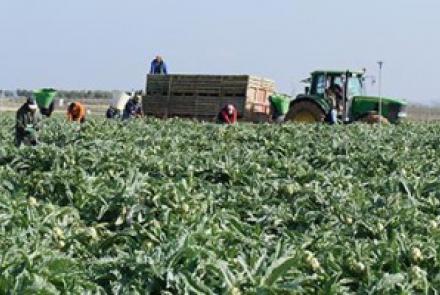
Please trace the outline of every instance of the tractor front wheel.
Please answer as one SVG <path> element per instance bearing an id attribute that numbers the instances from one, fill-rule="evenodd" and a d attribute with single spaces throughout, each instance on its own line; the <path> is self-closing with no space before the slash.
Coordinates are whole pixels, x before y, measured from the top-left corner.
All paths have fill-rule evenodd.
<path id="1" fill-rule="evenodd" d="M 325 119 L 325 114 L 319 106 L 313 102 L 309 101 L 301 101 L 295 103 L 291 106 L 289 111 L 286 115 L 286 121 L 296 122 L 301 123 L 310 123 L 323 122 Z"/>

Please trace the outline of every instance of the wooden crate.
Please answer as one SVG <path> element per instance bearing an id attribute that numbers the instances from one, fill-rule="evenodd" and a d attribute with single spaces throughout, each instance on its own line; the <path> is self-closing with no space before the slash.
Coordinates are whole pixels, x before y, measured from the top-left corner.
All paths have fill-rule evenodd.
<path id="1" fill-rule="evenodd" d="M 189 117 L 201 119 L 214 119 L 223 106 L 230 103 L 236 106 L 240 118 L 252 121 L 256 117 L 260 118 L 269 114 L 269 103 L 268 98 L 274 91 L 275 86 L 273 81 L 253 76 L 245 75 L 147 75 L 146 94 L 143 98 L 143 109 L 145 114 L 160 117 Z"/>

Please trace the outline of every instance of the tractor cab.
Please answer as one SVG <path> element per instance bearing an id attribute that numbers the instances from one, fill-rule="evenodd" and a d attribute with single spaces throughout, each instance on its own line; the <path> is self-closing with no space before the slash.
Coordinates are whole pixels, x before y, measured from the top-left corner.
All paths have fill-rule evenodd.
<path id="1" fill-rule="evenodd" d="M 329 71 L 316 71 L 311 73 L 311 77 L 303 81 L 303 82 L 311 84 L 311 88 L 308 88 L 309 94 L 324 97 L 326 96 L 326 90 L 333 85 L 337 85 L 342 88 L 344 88 L 346 79 L 348 79 L 348 84 L 346 85 L 350 88 L 348 90 L 352 92 L 351 95 L 361 95 L 363 91 L 363 72 L 351 72 Z"/>
<path id="2" fill-rule="evenodd" d="M 316 71 L 311 74 L 311 82 L 310 95 L 326 100 L 330 107 L 335 108 L 337 112 L 338 118 L 344 121 L 349 121 L 350 115 L 349 111 L 353 98 L 364 94 L 363 79 L 364 72 L 320 71 Z"/>
<path id="3" fill-rule="evenodd" d="M 407 103 L 401 100 L 388 98 L 368 97 L 365 93 L 364 83 L 365 71 L 333 71 L 319 70 L 311 73 L 310 78 L 303 80 L 303 82 L 308 84 L 305 89 L 305 93 L 299 95 L 291 102 L 289 111 L 286 116 L 286 120 L 297 122 L 329 122 L 340 121 L 345 122 L 362 121 L 368 119 L 373 115 L 377 119 L 390 122 L 395 123 L 404 116 L 404 109 Z"/>

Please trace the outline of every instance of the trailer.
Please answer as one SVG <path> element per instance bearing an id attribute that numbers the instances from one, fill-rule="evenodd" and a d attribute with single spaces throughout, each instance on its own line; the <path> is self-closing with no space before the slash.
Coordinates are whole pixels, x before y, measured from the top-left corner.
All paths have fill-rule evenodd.
<path id="1" fill-rule="evenodd" d="M 143 108 L 144 114 L 161 118 L 180 117 L 193 118 L 201 120 L 211 121 L 215 119 L 220 109 L 227 104 L 233 104 L 237 109 L 239 118 L 248 121 L 257 121 L 266 120 L 270 112 L 269 96 L 274 93 L 275 87 L 274 81 L 249 75 L 200 75 L 176 74 L 174 75 L 148 75 L 147 79 L 145 95 L 143 97 Z"/>

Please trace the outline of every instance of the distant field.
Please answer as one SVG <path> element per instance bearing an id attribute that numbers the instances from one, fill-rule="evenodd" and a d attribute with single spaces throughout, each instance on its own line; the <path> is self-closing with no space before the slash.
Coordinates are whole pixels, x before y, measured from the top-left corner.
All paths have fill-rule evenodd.
<path id="1" fill-rule="evenodd" d="M 436 107 L 422 106 L 413 105 L 408 107 L 408 118 L 413 121 L 439 121 L 440 119 L 440 107 Z"/>

